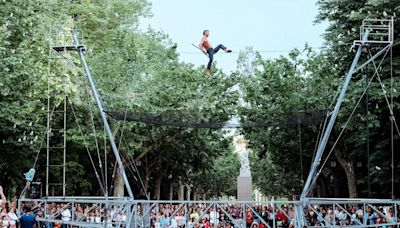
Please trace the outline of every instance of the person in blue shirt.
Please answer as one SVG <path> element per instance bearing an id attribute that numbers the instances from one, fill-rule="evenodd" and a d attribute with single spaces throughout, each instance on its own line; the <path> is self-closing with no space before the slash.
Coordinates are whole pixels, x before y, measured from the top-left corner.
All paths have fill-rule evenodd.
<path id="1" fill-rule="evenodd" d="M 31 207 L 27 205 L 27 206 L 24 207 L 24 214 L 20 217 L 19 222 L 20 220 L 20 228 L 35 228 L 36 226 L 36 219 L 34 215 L 32 214 Z"/>

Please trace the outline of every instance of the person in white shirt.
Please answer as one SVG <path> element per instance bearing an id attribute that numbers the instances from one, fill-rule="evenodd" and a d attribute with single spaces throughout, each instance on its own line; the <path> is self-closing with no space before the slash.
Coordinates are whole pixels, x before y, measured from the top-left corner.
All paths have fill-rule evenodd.
<path id="1" fill-rule="evenodd" d="M 66 206 L 62 205 L 60 206 L 64 209 L 63 210 L 61 214 L 62 219 L 63 223 L 63 224 L 62 227 L 64 228 L 64 227 L 66 228 L 67 226 L 67 224 L 64 224 L 64 222 L 66 222 L 70 221 L 72 216 L 71 212 L 68 207 L 66 204 Z"/>
<path id="2" fill-rule="evenodd" d="M 363 212 L 362 208 L 356 207 L 357 208 L 356 213 L 357 217 L 360 217 L 358 218 L 363 217 L 364 212 Z"/>
<path id="3" fill-rule="evenodd" d="M 213 227 L 217 227 L 219 222 L 219 213 L 217 212 L 212 208 L 210 213 L 209 215 L 210 219 L 210 223 L 213 224 Z"/>
<path id="4" fill-rule="evenodd" d="M 91 215 L 90 216 L 89 219 L 90 223 L 95 223 L 95 216 L 93 212 L 89 214 Z"/>
<path id="5" fill-rule="evenodd" d="M 154 226 L 156 228 L 161 228 L 161 225 L 160 220 L 161 219 L 157 218 L 155 223 Z"/>
<path id="6" fill-rule="evenodd" d="M 95 213 L 95 223 L 101 223 L 102 221 L 101 220 L 101 216 L 99 210 L 96 210 Z"/>
<path id="7" fill-rule="evenodd" d="M 18 219 L 17 215 L 16 215 L 14 207 L 13 209 L 12 207 L 8 213 L 8 216 L 10 220 L 9 221 L 10 228 L 16 228 L 16 223 Z"/>
<path id="8" fill-rule="evenodd" d="M 338 217 L 340 225 L 343 226 L 348 225 L 348 221 L 347 218 L 348 216 L 346 212 L 342 210 L 339 213 Z"/>
<path id="9" fill-rule="evenodd" d="M 176 218 L 176 216 L 175 216 L 173 217 L 172 217 L 170 221 L 171 221 L 171 223 L 169 227 L 172 228 L 178 228 L 178 224 Z"/>

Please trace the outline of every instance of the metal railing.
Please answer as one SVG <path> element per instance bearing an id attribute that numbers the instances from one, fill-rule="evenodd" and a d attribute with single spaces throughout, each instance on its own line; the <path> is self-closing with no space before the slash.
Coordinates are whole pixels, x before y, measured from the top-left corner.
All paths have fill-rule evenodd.
<path id="1" fill-rule="evenodd" d="M 25 204 L 31 205 L 39 223 L 48 223 L 53 224 L 58 223 L 76 227 L 191 227 L 201 227 L 207 224 L 211 227 L 236 227 L 261 226 L 270 228 L 283 227 L 297 227 L 297 220 L 301 219 L 303 223 L 307 227 L 400 227 L 400 220 L 398 212 L 400 205 L 400 201 L 369 199 L 319 199 L 309 198 L 306 202 L 294 201 L 208 201 L 138 201 L 127 198 L 79 197 L 70 197 L 66 198 L 51 198 L 35 200 L 31 199 L 24 199 L 19 201 L 19 207 L 23 208 Z M 295 208 L 300 206 L 304 216 L 299 217 Z"/>

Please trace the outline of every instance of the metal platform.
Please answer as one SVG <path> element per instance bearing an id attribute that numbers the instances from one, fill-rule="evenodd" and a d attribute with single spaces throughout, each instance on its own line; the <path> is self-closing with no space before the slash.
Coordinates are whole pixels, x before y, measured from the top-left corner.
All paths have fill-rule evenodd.
<path id="1" fill-rule="evenodd" d="M 368 47 L 380 46 L 385 45 L 392 45 L 394 40 L 394 23 L 393 19 L 364 19 L 360 28 L 360 38 L 354 41 L 352 48 L 354 49 L 360 45 Z M 363 38 L 366 33 L 368 33 L 366 41 Z"/>

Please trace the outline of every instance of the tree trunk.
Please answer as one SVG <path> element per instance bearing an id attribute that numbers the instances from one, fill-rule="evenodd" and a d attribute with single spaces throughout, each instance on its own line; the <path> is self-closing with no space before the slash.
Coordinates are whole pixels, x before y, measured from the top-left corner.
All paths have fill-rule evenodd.
<path id="1" fill-rule="evenodd" d="M 149 184 L 149 180 L 151 175 L 151 171 L 149 169 L 147 157 L 146 155 L 145 160 L 145 171 L 143 179 L 142 177 L 143 185 L 140 191 L 141 195 L 145 196 L 149 195 L 147 193 Z"/>
<path id="2" fill-rule="evenodd" d="M 347 161 L 344 157 L 340 150 L 336 149 L 334 149 L 334 153 L 337 160 L 344 170 L 346 174 L 347 180 L 348 189 L 350 198 L 356 198 L 357 196 L 357 189 L 355 171 L 354 166 L 352 161 Z"/>
<path id="3" fill-rule="evenodd" d="M 179 200 L 183 201 L 185 196 L 185 185 L 180 181 L 179 180 L 178 195 L 178 200 Z"/>
<path id="4" fill-rule="evenodd" d="M 155 184 L 154 197 L 156 200 L 160 200 L 160 196 L 161 186 L 163 176 L 164 175 L 160 174 L 159 175 L 155 181 Z"/>
<path id="5" fill-rule="evenodd" d="M 186 200 L 189 201 L 190 201 L 191 195 L 191 188 L 187 183 L 186 188 L 187 188 L 186 195 Z"/>
<path id="6" fill-rule="evenodd" d="M 149 177 L 146 175 L 145 175 L 142 181 L 143 181 L 143 189 L 142 187 L 140 191 L 141 195 L 146 196 L 147 196 L 147 193 L 149 181 Z"/>
<path id="7" fill-rule="evenodd" d="M 124 197 L 124 182 L 121 174 L 119 168 L 117 168 L 116 171 L 114 178 L 114 189 L 113 196 L 118 197 Z"/>
<path id="8" fill-rule="evenodd" d="M 192 189 L 193 193 L 193 200 L 196 201 L 198 200 L 197 188 L 194 188 Z"/>
<path id="9" fill-rule="evenodd" d="M 114 174 L 114 187 L 113 196 L 116 197 L 124 197 L 124 193 L 125 187 L 124 181 L 117 163 L 114 164 L 118 167 L 114 170 L 116 171 Z M 117 125 L 113 127 L 112 132 L 113 138 L 115 139 L 117 134 L 119 130 L 119 125 Z M 111 147 L 109 153 L 113 153 Z"/>
<path id="10" fill-rule="evenodd" d="M 174 196 L 173 192 L 174 194 L 173 190 L 174 192 L 174 187 L 172 183 L 170 183 L 169 196 L 169 200 L 173 200 L 173 194 Z"/>

